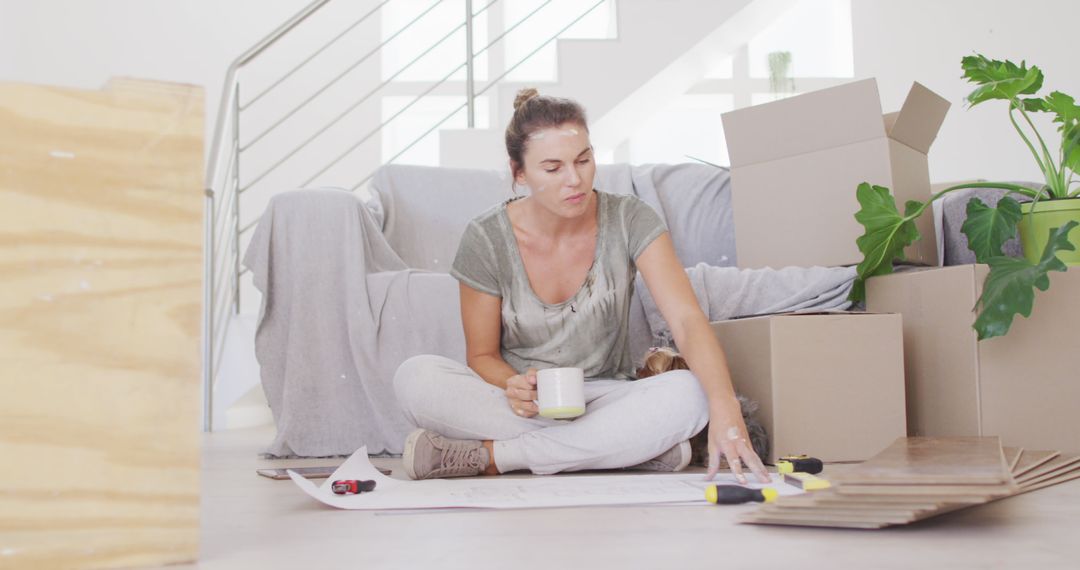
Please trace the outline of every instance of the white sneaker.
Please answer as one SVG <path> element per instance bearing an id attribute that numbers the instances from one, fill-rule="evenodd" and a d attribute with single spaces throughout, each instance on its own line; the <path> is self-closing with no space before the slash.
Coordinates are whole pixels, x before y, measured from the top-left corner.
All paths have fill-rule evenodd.
<path id="1" fill-rule="evenodd" d="M 432 431 L 417 429 L 406 438 L 403 456 L 403 466 L 409 478 L 414 480 L 423 479 L 470 476 L 480 476 L 487 467 L 491 456 L 479 440 L 457 440 L 445 437 Z"/>

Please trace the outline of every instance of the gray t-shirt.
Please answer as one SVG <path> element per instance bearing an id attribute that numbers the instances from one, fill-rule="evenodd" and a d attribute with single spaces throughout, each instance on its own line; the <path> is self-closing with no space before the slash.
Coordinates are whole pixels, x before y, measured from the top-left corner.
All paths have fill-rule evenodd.
<path id="1" fill-rule="evenodd" d="M 637 270 L 635 261 L 649 244 L 668 229 L 656 211 L 636 197 L 596 191 L 598 202 L 598 231 L 595 257 L 582 286 L 570 299 L 558 304 L 548 304 L 539 299 L 529 283 L 507 211 L 508 200 L 492 208 L 471 221 L 465 231 L 450 272 L 458 280 L 476 290 L 501 297 L 502 315 L 501 355 L 509 365 L 521 373 L 530 367 L 539 368 L 574 366 L 583 368 L 585 378 L 634 378 L 634 368 L 628 345 L 629 306 Z"/>

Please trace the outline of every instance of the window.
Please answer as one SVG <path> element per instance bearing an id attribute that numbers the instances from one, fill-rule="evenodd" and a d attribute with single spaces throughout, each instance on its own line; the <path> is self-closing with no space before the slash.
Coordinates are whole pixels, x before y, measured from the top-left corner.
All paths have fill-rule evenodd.
<path id="1" fill-rule="evenodd" d="M 851 22 L 851 0 L 800 0 L 788 11 L 780 15 L 733 56 L 717 61 L 713 70 L 689 93 L 672 102 L 642 124 L 624 146 L 622 153 L 616 151 L 615 158 L 637 164 L 655 162 L 687 162 L 687 155 L 725 166 L 729 161 L 720 115 L 730 110 L 771 101 L 845 82 L 853 76 L 853 46 Z"/>

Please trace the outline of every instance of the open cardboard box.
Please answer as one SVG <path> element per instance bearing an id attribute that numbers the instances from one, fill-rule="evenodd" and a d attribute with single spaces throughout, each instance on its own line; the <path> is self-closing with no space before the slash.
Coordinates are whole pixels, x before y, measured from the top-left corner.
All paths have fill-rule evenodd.
<path id="1" fill-rule="evenodd" d="M 906 433 L 902 333 L 901 316 L 893 314 L 838 313 L 793 313 L 714 322 L 710 325 L 723 345 L 736 391 L 760 403 L 758 415 L 772 442 L 770 455 L 763 459 L 772 464 L 781 455 L 805 453 L 830 462 L 866 460 Z"/>
<path id="2" fill-rule="evenodd" d="M 919 270 L 871 278 L 867 283 L 867 310 L 897 312 L 903 316 L 909 435 L 918 436 L 1000 436 L 1004 445 L 1080 453 L 1080 269 L 1050 273 L 1050 289 L 1036 294 L 1031 318 L 1016 317 L 1006 336 L 979 341 L 972 325 L 976 316 L 973 311 L 989 269 L 984 265 L 963 265 Z"/>
<path id="3" fill-rule="evenodd" d="M 731 161 L 733 201 L 738 266 L 745 268 L 796 266 L 834 266 L 858 263 L 862 258 L 855 241 L 864 231 L 853 217 L 859 208 L 855 190 L 862 181 L 891 188 L 901 212 L 908 200 L 926 201 L 931 196 L 927 155 L 951 103 L 916 82 L 912 87 L 900 111 L 883 116 L 876 81 L 868 79 L 723 114 L 722 119 Z M 909 262 L 928 265 L 939 265 L 933 217 L 923 215 L 916 223 L 922 238 L 904 251 Z"/>

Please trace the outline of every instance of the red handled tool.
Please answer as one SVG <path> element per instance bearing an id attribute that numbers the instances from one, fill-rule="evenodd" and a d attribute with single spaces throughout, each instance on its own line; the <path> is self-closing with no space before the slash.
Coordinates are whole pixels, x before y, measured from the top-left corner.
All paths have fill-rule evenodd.
<path id="1" fill-rule="evenodd" d="M 331 483 L 333 493 L 345 495 L 352 494 L 359 494 L 365 492 L 370 492 L 374 490 L 376 486 L 376 481 L 372 480 L 336 480 Z"/>

